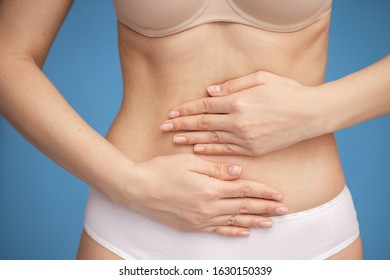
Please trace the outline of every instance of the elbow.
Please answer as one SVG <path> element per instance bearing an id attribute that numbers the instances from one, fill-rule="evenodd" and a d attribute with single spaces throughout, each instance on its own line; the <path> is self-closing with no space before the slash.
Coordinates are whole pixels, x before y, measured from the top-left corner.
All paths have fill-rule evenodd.
<path id="1" fill-rule="evenodd" d="M 18 64 L 21 62 L 33 63 L 41 69 L 42 69 L 45 61 L 46 57 L 38 57 L 26 52 L 7 50 L 1 50 L 1 47 L 0 50 L 0 83 L 2 78 L 9 71 L 11 67 Z"/>
<path id="2" fill-rule="evenodd" d="M 9 99 L 11 86 L 9 85 L 14 85 L 20 82 L 20 73 L 26 66 L 30 65 L 34 65 L 41 68 L 37 62 L 32 56 L 15 52 L 6 52 L 0 50 L 0 116 L 4 117 L 5 113 L 7 109 L 7 100 Z"/>

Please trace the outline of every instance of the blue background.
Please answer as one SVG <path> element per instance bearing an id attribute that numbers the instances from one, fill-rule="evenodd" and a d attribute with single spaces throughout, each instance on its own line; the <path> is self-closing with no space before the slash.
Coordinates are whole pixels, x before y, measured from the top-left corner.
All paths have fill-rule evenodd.
<path id="1" fill-rule="evenodd" d="M 86 204 L 88 186 L 49 160 L 24 139 L 0 115 L 0 259 L 74 259 L 77 251 L 79 237 L 82 230 L 84 209 Z M 84 0 L 75 2 L 53 46 L 44 68 L 45 72 L 68 101 L 90 125 L 104 136 L 119 108 L 122 88 L 120 67 L 117 49 L 116 19 L 111 0 L 92 1 Z M 390 222 L 389 215 L 390 181 L 390 115 L 354 126 L 336 133 L 340 153 L 348 184 L 353 194 L 359 218 L 364 246 L 365 259 L 390 259 Z M 369 1 L 363 0 L 335 0 L 333 6 L 330 38 L 327 80 L 335 80 L 371 64 L 390 53 L 390 1 L 386 0 Z"/>

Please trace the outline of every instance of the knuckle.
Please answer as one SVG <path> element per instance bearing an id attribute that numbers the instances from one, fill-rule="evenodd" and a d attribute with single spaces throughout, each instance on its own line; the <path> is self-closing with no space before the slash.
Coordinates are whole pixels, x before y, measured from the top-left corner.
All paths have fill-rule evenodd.
<path id="1" fill-rule="evenodd" d="M 251 124 L 251 121 L 247 120 L 242 117 L 238 117 L 232 124 L 235 129 L 244 133 L 247 134 L 252 133 L 250 132 L 249 132 Z"/>
<path id="2" fill-rule="evenodd" d="M 264 71 L 259 71 L 254 74 L 254 78 L 256 83 L 265 83 L 266 80 L 268 76 L 268 72 Z"/>
<path id="3" fill-rule="evenodd" d="M 243 122 L 238 120 L 239 119 L 236 120 L 232 123 L 232 127 L 237 130 L 242 130 L 244 126 L 243 127 Z"/>
<path id="4" fill-rule="evenodd" d="M 246 132 L 247 134 L 251 134 L 250 133 L 249 131 L 254 122 L 250 120 L 242 118 L 240 120 L 242 130 Z"/>
<path id="5" fill-rule="evenodd" d="M 236 215 L 232 215 L 228 217 L 225 222 L 225 225 L 230 226 L 235 226 L 236 224 Z"/>
<path id="6" fill-rule="evenodd" d="M 216 178 L 221 178 L 222 176 L 222 165 L 219 163 L 215 163 L 213 164 L 214 170 L 215 179 Z"/>
<path id="7" fill-rule="evenodd" d="M 206 219 L 210 217 L 212 212 L 209 208 L 202 206 L 203 207 L 199 207 L 196 211 L 200 218 L 205 219 L 206 217 Z"/>
<path id="8" fill-rule="evenodd" d="M 264 71 L 258 71 L 254 74 L 254 78 L 257 82 L 261 82 L 263 80 L 265 73 Z"/>
<path id="9" fill-rule="evenodd" d="M 211 229 L 211 233 L 218 233 L 216 234 L 221 233 L 221 227 L 219 226 L 213 226 Z"/>
<path id="10" fill-rule="evenodd" d="M 262 197 L 263 198 L 266 193 L 263 186 L 260 186 L 257 191 L 257 195 L 258 197 Z"/>
<path id="11" fill-rule="evenodd" d="M 268 147 L 264 146 L 258 147 L 260 146 L 254 146 L 256 147 L 252 147 L 251 146 L 250 151 L 253 155 L 258 156 L 266 154 L 267 152 L 271 152 L 271 151 Z"/>
<path id="12" fill-rule="evenodd" d="M 248 139 L 244 139 L 245 143 L 246 142 L 245 146 L 246 150 L 252 153 L 253 154 L 257 154 L 258 152 L 258 146 L 255 140 Z"/>
<path id="13" fill-rule="evenodd" d="M 259 225 L 258 221 L 255 217 L 254 219 L 252 219 L 248 222 L 248 226 L 253 227 L 258 227 Z"/>
<path id="14" fill-rule="evenodd" d="M 223 88 L 228 94 L 229 92 L 229 94 L 234 92 L 235 90 L 235 80 L 233 79 L 231 80 L 230 80 L 223 84 Z"/>
<path id="15" fill-rule="evenodd" d="M 245 129 L 244 133 L 242 135 L 243 140 L 244 140 L 248 143 L 253 143 L 255 142 L 257 137 L 256 136 L 252 129 Z M 245 123 L 244 126 L 245 128 Z"/>
<path id="16" fill-rule="evenodd" d="M 240 111 L 244 108 L 244 104 L 243 104 L 242 100 L 241 100 L 238 98 L 234 98 L 231 103 L 231 106 L 234 111 Z"/>
<path id="17" fill-rule="evenodd" d="M 180 119 L 173 119 L 169 121 L 174 125 L 172 126 L 176 129 L 179 129 L 184 128 L 184 124 L 180 121 L 178 120 Z"/>
<path id="18" fill-rule="evenodd" d="M 245 197 L 249 197 L 251 193 L 251 188 L 249 184 L 244 184 L 241 186 L 240 197 L 244 198 Z"/>
<path id="19" fill-rule="evenodd" d="M 245 214 L 249 213 L 249 201 L 246 199 L 242 199 L 238 212 L 240 214 Z"/>
<path id="20" fill-rule="evenodd" d="M 258 149 L 257 145 L 253 144 L 249 144 L 246 148 L 246 150 L 251 154 L 249 155 L 256 156 L 258 155 L 261 154 L 259 148 Z"/>
<path id="21" fill-rule="evenodd" d="M 220 137 L 216 131 L 210 131 L 209 136 L 210 142 L 213 143 L 219 143 L 220 141 Z"/>
<path id="22" fill-rule="evenodd" d="M 255 138 L 252 127 L 253 122 L 249 120 L 247 120 L 243 118 L 239 118 L 236 122 L 234 127 L 240 134 L 241 138 L 245 139 L 244 140 L 248 139 L 251 140 L 251 139 L 255 140 L 256 136 Z"/>
<path id="23" fill-rule="evenodd" d="M 207 116 L 200 116 L 198 119 L 198 128 L 202 130 L 206 130 L 207 129 L 209 124 L 208 125 L 208 121 L 206 117 Z"/>
<path id="24" fill-rule="evenodd" d="M 197 231 L 198 229 L 203 227 L 203 223 L 199 222 L 201 221 L 195 218 L 191 218 L 181 223 L 178 227 L 179 229 L 186 232 L 190 232 Z"/>
<path id="25" fill-rule="evenodd" d="M 198 226 L 202 225 L 202 223 L 200 219 L 196 217 L 192 217 L 188 222 L 188 228 L 191 229 L 198 227 Z"/>
<path id="26" fill-rule="evenodd" d="M 179 226 L 180 231 L 181 230 L 187 232 L 192 232 L 196 231 L 203 226 L 201 222 L 195 219 L 192 219 L 184 223 Z"/>
<path id="27" fill-rule="evenodd" d="M 234 150 L 229 144 L 225 143 L 224 145 L 223 143 L 223 152 L 227 154 L 233 154 L 235 151 Z"/>
<path id="28" fill-rule="evenodd" d="M 176 109 L 179 111 L 181 116 L 185 116 L 188 115 L 189 111 L 187 105 L 182 105 Z"/>
<path id="29" fill-rule="evenodd" d="M 196 139 L 198 138 L 194 135 L 190 133 L 187 133 L 186 136 L 186 140 L 188 144 L 193 144 L 197 143 Z"/>
<path id="30" fill-rule="evenodd" d="M 237 235 L 237 230 L 226 229 L 224 233 L 223 234 L 227 236 L 237 236 L 238 234 Z"/>
<path id="31" fill-rule="evenodd" d="M 264 212 L 264 213 L 268 214 L 272 214 L 274 211 L 274 207 L 271 205 L 269 204 L 265 207 Z"/>
<path id="32" fill-rule="evenodd" d="M 211 111 L 210 104 L 210 103 L 207 98 L 202 98 L 200 101 L 200 109 L 202 113 L 209 113 Z"/>
<path id="33" fill-rule="evenodd" d="M 202 197 L 206 200 L 212 200 L 216 198 L 217 196 L 217 192 L 214 190 L 210 188 L 206 188 L 208 189 L 203 190 L 201 196 Z"/>
<path id="34" fill-rule="evenodd" d="M 180 218 L 182 219 L 178 219 L 180 223 L 178 225 L 178 229 L 179 229 L 183 231 L 187 231 L 187 232 L 196 230 L 202 224 L 200 220 L 196 217 L 198 216 L 193 214 L 188 214 L 183 216 Z"/>
<path id="35" fill-rule="evenodd" d="M 192 223 L 192 221 L 187 222 L 189 223 L 183 223 L 178 226 L 178 229 L 186 232 L 191 232 L 195 230 L 196 230 L 195 224 Z"/>

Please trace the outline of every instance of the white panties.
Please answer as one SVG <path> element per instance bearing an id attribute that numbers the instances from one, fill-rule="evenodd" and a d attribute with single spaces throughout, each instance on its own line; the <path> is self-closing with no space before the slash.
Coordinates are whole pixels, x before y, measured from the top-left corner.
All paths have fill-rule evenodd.
<path id="1" fill-rule="evenodd" d="M 230 237 L 206 233 L 193 233 L 183 232 L 164 225 L 142 215 L 115 204 L 100 192 L 91 188 L 85 219 L 85 229 L 92 238 L 106 248 L 124 259 L 256 259 L 325 259 L 335 254 L 350 245 L 359 235 L 359 227 L 351 194 L 346 186 L 339 195 L 330 201 L 320 206 L 305 211 L 283 216 L 273 217 L 274 223 L 273 228 L 259 229 L 252 228 L 250 237 Z"/>

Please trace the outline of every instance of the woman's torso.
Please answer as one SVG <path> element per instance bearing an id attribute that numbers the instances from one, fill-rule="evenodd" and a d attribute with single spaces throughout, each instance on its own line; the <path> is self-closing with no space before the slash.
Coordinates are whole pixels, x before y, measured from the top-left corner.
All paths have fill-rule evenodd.
<path id="1" fill-rule="evenodd" d="M 317 85 L 323 83 L 326 65 L 329 21 L 331 17 L 327 16 L 297 32 L 284 33 L 272 32 L 240 24 L 221 22 L 200 25 L 194 28 L 169 36 L 157 38 L 146 37 L 132 30 L 122 23 L 118 22 L 118 42 L 123 74 L 124 92 L 121 108 L 106 137 L 111 142 L 134 161 L 145 161 L 159 155 L 192 152 L 192 146 L 178 146 L 172 143 L 173 133 L 164 133 L 160 131 L 160 126 L 171 109 L 185 102 L 206 96 L 206 86 L 263 70 L 296 80 L 306 85 Z M 207 160 L 239 163 L 243 168 L 242 178 L 255 180 L 277 188 L 284 193 L 286 203 L 291 213 L 308 209 L 324 203 L 337 195 L 342 189 L 345 183 L 333 134 L 304 141 L 288 148 L 259 157 L 229 156 L 204 156 Z"/>

